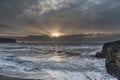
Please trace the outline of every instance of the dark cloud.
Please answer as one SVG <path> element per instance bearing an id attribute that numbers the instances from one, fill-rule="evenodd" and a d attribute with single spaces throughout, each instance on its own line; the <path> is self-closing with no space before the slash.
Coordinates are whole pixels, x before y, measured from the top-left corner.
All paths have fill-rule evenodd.
<path id="1" fill-rule="evenodd" d="M 12 34 L 11 30 L 15 30 L 15 32 L 13 34 L 37 34 L 47 34 L 53 32 L 58 32 L 56 31 L 62 32 L 68 34 L 75 34 L 84 33 L 95 32 L 102 33 L 100 32 L 109 33 L 119 33 L 120 27 L 119 28 L 120 22 L 120 1 L 118 0 L 0 0 L 0 24 L 4 24 L 6 25 L 1 25 L 0 29 L 4 27 L 6 27 L 6 29 L 5 29 L 7 32 Z M 1 34 L 5 33 L 6 32 L 1 32 Z M 10 28 L 9 26 L 10 24 Z"/>
<path id="2" fill-rule="evenodd" d="M 11 26 L 3 24 L 0 24 L 0 28 L 11 28 Z"/>

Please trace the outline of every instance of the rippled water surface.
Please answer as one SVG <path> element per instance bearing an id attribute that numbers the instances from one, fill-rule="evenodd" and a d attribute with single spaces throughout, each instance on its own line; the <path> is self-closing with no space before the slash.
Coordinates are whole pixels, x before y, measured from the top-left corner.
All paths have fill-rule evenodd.
<path id="1" fill-rule="evenodd" d="M 25 78 L 39 79 L 48 80 L 117 80 L 108 74 L 107 75 L 105 68 L 105 60 L 103 59 L 98 59 L 94 57 L 95 53 L 100 50 L 101 50 L 102 45 L 90 45 L 72 46 L 55 46 L 45 45 L 47 46 L 39 45 L 32 45 L 14 44 L 0 44 L 0 73 L 5 75 L 12 76 L 20 77 Z"/>

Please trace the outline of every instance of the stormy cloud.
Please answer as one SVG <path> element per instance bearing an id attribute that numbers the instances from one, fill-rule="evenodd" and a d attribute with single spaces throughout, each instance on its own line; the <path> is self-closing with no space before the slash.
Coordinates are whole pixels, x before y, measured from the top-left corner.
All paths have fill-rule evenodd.
<path id="1" fill-rule="evenodd" d="M 75 34 L 94 33 L 94 32 L 97 33 L 119 33 L 120 27 L 120 1 L 118 0 L 0 0 L 0 30 L 2 30 L 0 34 L 22 35 L 27 35 L 34 34 L 32 35 L 39 34 L 48 34 L 52 32 L 59 32 L 67 34 Z M 14 29 L 14 33 L 13 31 Z"/>

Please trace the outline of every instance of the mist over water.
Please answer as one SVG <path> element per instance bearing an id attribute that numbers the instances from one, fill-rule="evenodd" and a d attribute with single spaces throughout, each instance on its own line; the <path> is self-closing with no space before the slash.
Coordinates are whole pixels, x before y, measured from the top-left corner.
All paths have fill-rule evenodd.
<path id="1" fill-rule="evenodd" d="M 107 73 L 105 69 L 105 60 L 103 59 L 98 59 L 94 57 L 95 53 L 100 50 L 102 46 L 100 45 L 85 45 L 73 46 L 57 45 L 53 46 L 49 45 L 42 46 L 44 45 L 34 45 L 16 44 L 0 44 L 0 73 L 4 75 L 19 77 L 26 78 L 49 80 L 117 80 L 108 74 Z"/>

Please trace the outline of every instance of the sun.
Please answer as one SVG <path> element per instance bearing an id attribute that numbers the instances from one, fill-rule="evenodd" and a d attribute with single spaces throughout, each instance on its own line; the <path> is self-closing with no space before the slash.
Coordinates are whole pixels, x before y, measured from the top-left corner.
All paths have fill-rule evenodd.
<path id="1" fill-rule="evenodd" d="M 60 37 L 60 33 L 53 33 L 52 32 L 51 37 Z"/>

